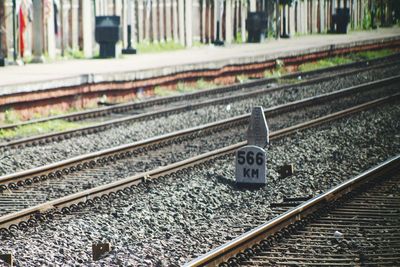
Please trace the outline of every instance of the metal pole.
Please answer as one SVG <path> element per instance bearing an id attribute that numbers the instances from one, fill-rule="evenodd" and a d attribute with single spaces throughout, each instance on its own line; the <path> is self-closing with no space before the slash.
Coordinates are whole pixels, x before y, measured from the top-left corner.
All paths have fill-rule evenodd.
<path id="1" fill-rule="evenodd" d="M 221 33 L 220 30 L 221 27 L 220 22 L 222 19 L 223 8 L 223 4 L 222 0 L 217 0 L 217 6 L 215 7 L 217 12 L 216 33 L 216 39 L 213 43 L 214 45 L 219 46 L 223 46 L 224 44 L 224 43 L 220 38 Z"/>
<path id="2" fill-rule="evenodd" d="M 61 52 L 61 56 L 64 57 L 65 44 L 64 43 L 64 5 L 63 0 L 60 0 L 60 26 L 61 24 L 60 30 Z M 57 26 L 56 24 L 55 26 Z"/>
<path id="3" fill-rule="evenodd" d="M 276 0 L 276 39 L 279 39 L 280 37 L 280 5 L 279 0 Z"/>
<path id="4" fill-rule="evenodd" d="M 17 53 L 16 36 L 16 0 L 13 0 L 12 3 L 13 7 L 12 5 L 13 14 L 12 16 L 13 26 L 13 57 L 14 63 L 17 59 Z"/>
<path id="5" fill-rule="evenodd" d="M 0 29 L 0 67 L 5 65 L 5 62 L 2 51 L 2 32 Z"/>
<path id="6" fill-rule="evenodd" d="M 133 6 L 132 0 L 128 0 L 128 4 L 127 21 L 128 19 L 127 26 L 127 37 L 128 41 L 127 48 L 122 50 L 122 54 L 136 54 L 137 50 L 132 47 L 132 30 Z"/>
<path id="7" fill-rule="evenodd" d="M 0 28 L 0 67 L 5 65 L 3 54 L 2 47 L 2 31 Z M 5 14 L 4 8 L 5 3 L 2 1 L 0 1 L 0 7 L 2 10 L 0 12 L 0 24 L 1 26 L 4 18 L 4 12 Z"/>

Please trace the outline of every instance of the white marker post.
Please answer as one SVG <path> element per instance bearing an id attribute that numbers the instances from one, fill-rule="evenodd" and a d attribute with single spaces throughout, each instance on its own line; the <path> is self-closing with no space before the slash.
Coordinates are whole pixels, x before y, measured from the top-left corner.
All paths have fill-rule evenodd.
<path id="1" fill-rule="evenodd" d="M 236 151 L 235 171 L 236 181 L 238 184 L 257 185 L 266 185 L 266 152 L 264 148 L 269 142 L 269 131 L 264 114 L 263 107 L 254 107 L 251 115 L 250 122 L 247 134 L 248 140 L 248 145 L 241 148 Z"/>

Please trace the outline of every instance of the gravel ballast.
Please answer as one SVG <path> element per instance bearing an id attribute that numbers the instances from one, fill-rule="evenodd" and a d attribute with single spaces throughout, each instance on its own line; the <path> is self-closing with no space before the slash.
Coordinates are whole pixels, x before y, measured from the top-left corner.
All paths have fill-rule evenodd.
<path id="1" fill-rule="evenodd" d="M 265 95 L 249 99 L 240 100 L 233 103 L 205 107 L 188 111 L 181 113 L 154 119 L 144 122 L 138 122 L 110 129 L 103 132 L 69 139 L 55 143 L 38 146 L 15 149 L 8 149 L 2 152 L 0 159 L 0 175 L 4 175 L 48 164 L 83 154 L 121 145 L 194 126 L 220 120 L 249 112 L 253 106 L 262 106 L 265 108 L 284 103 L 336 90 L 398 74 L 400 70 L 400 66 L 394 66 L 388 68 L 369 71 L 343 78 L 335 78 L 330 81 L 312 85 L 302 86 L 296 86 L 290 90 L 280 91 Z"/>
<path id="2" fill-rule="evenodd" d="M 271 210 L 268 203 L 281 201 L 284 196 L 294 197 L 298 196 L 315 195 L 375 165 L 400 152 L 400 106 L 398 102 L 367 111 L 312 129 L 305 130 L 272 142 L 268 154 L 269 182 L 265 188 L 249 190 L 237 188 L 234 183 L 234 173 L 233 156 L 228 156 L 216 160 L 211 164 L 206 164 L 136 186 L 132 195 L 117 199 L 103 207 L 98 205 L 85 209 L 79 213 L 61 217 L 53 221 L 25 231 L 17 231 L 13 238 L 3 238 L 0 253 L 11 251 L 16 257 L 17 263 L 22 266 L 47 264 L 65 265 L 82 264 L 86 266 L 150 265 L 154 266 L 181 265 L 196 256 L 233 238 L 253 223 L 254 219 L 270 218 Z M 97 242 L 110 242 L 114 247 L 113 251 L 97 263 L 91 262 L 91 244 Z M 282 180 L 276 171 L 281 164 L 294 163 L 296 174 Z M 232 235 L 232 226 L 237 230 Z"/>
<path id="3" fill-rule="evenodd" d="M 143 172 L 155 169 L 162 166 L 186 159 L 193 156 L 237 143 L 245 140 L 248 124 L 246 120 L 239 126 L 231 126 L 227 128 L 220 128 L 209 131 L 198 131 L 196 135 L 178 139 L 172 143 L 154 147 L 143 152 L 139 152 L 133 158 L 121 159 L 114 162 L 110 162 L 104 165 L 99 164 L 92 168 L 85 169 L 68 174 L 64 174 L 62 177 L 49 179 L 44 182 L 34 183 L 26 187 L 20 188 L 13 191 L 18 194 L 0 193 L 0 201 L 10 203 L 5 205 L 0 206 L 0 216 L 37 205 L 50 200 L 56 199 L 61 197 L 108 183 Z M 268 116 L 268 122 L 271 132 L 287 127 L 315 118 L 341 110 L 376 98 L 382 95 L 388 95 L 397 91 L 397 86 L 393 85 L 381 89 L 358 93 L 353 95 L 328 101 L 328 103 L 321 103 L 304 108 L 296 109 L 292 111 Z"/>

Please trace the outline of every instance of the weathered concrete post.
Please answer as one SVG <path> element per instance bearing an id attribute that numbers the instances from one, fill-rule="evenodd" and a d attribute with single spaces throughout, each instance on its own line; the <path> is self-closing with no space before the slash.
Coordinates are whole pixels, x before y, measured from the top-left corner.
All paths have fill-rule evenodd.
<path id="1" fill-rule="evenodd" d="M 263 109 L 260 105 L 259 107 L 254 107 L 251 114 L 249 126 L 247 134 L 247 145 L 237 150 L 236 153 L 235 172 L 236 182 L 239 185 L 251 185 L 264 186 L 266 183 L 266 176 L 267 172 L 266 167 L 266 152 L 264 149 L 269 143 L 269 131 Z"/>
<path id="2" fill-rule="evenodd" d="M 43 50 L 43 35 L 44 31 L 43 22 L 43 10 L 42 1 L 40 0 L 33 0 L 33 31 L 35 32 L 33 40 L 33 57 L 32 62 L 37 63 L 43 63 L 44 61 Z"/>

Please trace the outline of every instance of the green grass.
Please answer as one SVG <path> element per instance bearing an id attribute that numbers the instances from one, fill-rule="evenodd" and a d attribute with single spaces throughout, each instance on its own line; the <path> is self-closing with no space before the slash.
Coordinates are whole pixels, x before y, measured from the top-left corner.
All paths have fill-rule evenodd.
<path id="1" fill-rule="evenodd" d="M 311 62 L 302 64 L 298 67 L 299 71 L 306 72 L 306 71 L 310 71 L 318 69 L 332 67 L 338 65 L 352 63 L 354 60 L 344 57 L 335 57 L 333 58 L 329 58 L 320 60 L 315 62 Z"/>
<path id="2" fill-rule="evenodd" d="M 185 48 L 184 46 L 179 43 L 177 43 L 173 41 L 169 41 L 167 42 L 152 43 L 146 42 L 138 43 L 136 48 L 138 52 L 138 53 L 142 54 L 143 53 L 153 53 L 171 51 L 180 50 Z"/>
<path id="3" fill-rule="evenodd" d="M 12 124 L 17 123 L 21 121 L 21 119 L 19 115 L 16 111 L 12 109 L 9 109 L 4 111 L 4 121 L 0 121 L 0 125 L 3 124 Z M 36 114 L 35 115 L 36 117 Z"/>
<path id="4" fill-rule="evenodd" d="M 331 67 L 339 65 L 346 64 L 358 61 L 366 60 L 370 60 L 374 59 L 388 56 L 394 54 L 394 51 L 387 49 L 381 50 L 367 51 L 350 54 L 345 56 L 329 58 L 324 59 L 314 62 L 305 63 L 299 66 L 299 71 L 305 72 L 306 71 L 310 71 L 318 69 L 323 68 Z"/>
<path id="5" fill-rule="evenodd" d="M 162 86 L 156 86 L 154 89 L 154 93 L 156 96 L 163 97 L 173 95 L 177 93 L 173 90 Z"/>
<path id="6" fill-rule="evenodd" d="M 279 69 L 274 69 L 265 71 L 264 73 L 264 77 L 267 78 L 278 78 L 287 73 L 287 71 L 283 68 L 277 68 Z"/>
<path id="7" fill-rule="evenodd" d="M 389 56 L 395 53 L 393 51 L 389 49 L 382 49 L 384 50 L 379 50 L 369 51 L 359 52 L 353 55 L 350 55 L 348 56 L 354 60 L 360 61 L 363 60 L 370 60 L 383 57 Z"/>
<path id="8" fill-rule="evenodd" d="M 21 126 L 15 129 L 10 129 L 0 130 L 0 139 L 6 139 L 26 137 L 30 136 L 43 134 L 52 132 L 63 131 L 77 128 L 90 125 L 88 123 L 84 123 L 70 122 L 62 120 L 52 120 L 54 121 L 49 121 L 41 123 L 36 123 L 34 124 Z"/>

